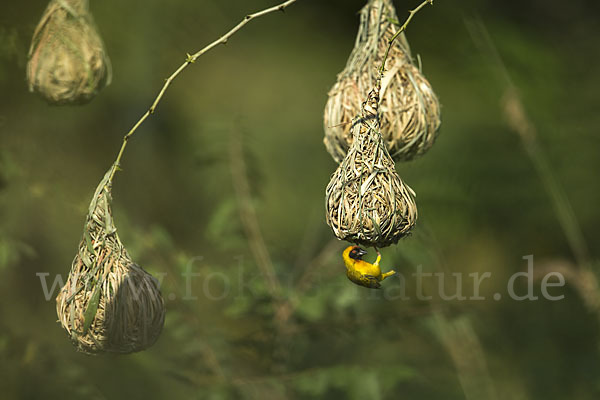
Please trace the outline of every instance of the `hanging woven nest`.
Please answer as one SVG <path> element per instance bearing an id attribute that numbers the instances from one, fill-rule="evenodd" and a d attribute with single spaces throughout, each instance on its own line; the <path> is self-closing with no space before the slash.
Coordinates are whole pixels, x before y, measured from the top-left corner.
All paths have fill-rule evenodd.
<path id="1" fill-rule="evenodd" d="M 326 190 L 326 220 L 337 238 L 359 244 L 381 248 L 395 243 L 410 231 L 417 219 L 417 210 L 412 189 L 402 181 L 395 169 L 395 165 L 384 144 L 379 128 L 378 108 L 380 83 L 379 79 L 362 107 L 362 114 L 355 118 L 352 125 L 353 142 L 348 153 L 332 176 Z"/>
<path id="2" fill-rule="evenodd" d="M 113 222 L 111 207 L 112 198 L 109 178 L 110 170 L 96 190 L 90 206 L 78 252 L 74 260 L 66 283 L 57 297 L 57 310 L 59 321 L 70 337 L 77 350 L 86 353 L 110 352 L 117 353 L 129 353 L 143 350 L 151 346 L 157 339 L 163 326 L 165 314 L 164 300 L 161 295 L 156 279 L 132 261 L 127 251 L 121 242 Z"/>
<path id="3" fill-rule="evenodd" d="M 81 104 L 90 101 L 100 90 L 111 82 L 111 66 L 102 41 L 98 33 L 88 6 L 88 0 L 51 0 L 34 32 L 28 56 L 27 77 L 30 91 L 36 91 L 51 104 Z"/>
<path id="4" fill-rule="evenodd" d="M 385 75 L 382 81 L 380 110 L 381 114 L 381 132 L 390 154 L 395 161 L 408 161 L 426 152 L 434 144 L 440 124 L 440 106 L 438 100 L 429 83 L 418 68 L 413 64 L 410 49 L 403 32 L 394 43 L 386 60 Z M 379 76 L 379 69 L 390 40 L 399 28 L 396 24 L 398 19 L 391 0 L 370 0 L 360 13 L 360 25 L 354 48 L 343 71 L 337 76 L 337 81 L 329 93 L 324 113 L 325 147 L 337 163 L 342 161 L 352 142 L 351 121 L 360 111 L 361 103 Z"/>

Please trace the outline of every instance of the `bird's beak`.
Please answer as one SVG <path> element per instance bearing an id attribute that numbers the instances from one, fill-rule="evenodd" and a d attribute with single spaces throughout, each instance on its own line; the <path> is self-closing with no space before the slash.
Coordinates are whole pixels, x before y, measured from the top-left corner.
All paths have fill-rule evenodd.
<path id="1" fill-rule="evenodd" d="M 357 252 L 359 257 L 361 257 L 367 254 L 367 251 L 359 247 Z"/>

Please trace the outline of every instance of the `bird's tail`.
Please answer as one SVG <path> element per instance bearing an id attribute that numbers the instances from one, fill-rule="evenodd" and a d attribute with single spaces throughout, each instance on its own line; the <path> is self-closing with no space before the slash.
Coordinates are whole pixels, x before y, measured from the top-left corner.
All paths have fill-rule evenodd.
<path id="1" fill-rule="evenodd" d="M 387 277 L 395 275 L 397 273 L 393 270 L 390 271 L 382 274 L 382 280 L 386 279 Z"/>

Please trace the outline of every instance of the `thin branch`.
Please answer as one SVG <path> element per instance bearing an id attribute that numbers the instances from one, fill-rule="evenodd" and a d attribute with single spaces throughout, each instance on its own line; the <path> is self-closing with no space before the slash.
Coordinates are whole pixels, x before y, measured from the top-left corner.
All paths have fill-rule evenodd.
<path id="1" fill-rule="evenodd" d="M 479 19 L 474 21 L 465 21 L 474 41 L 480 48 L 482 52 L 487 53 L 492 63 L 497 69 L 506 86 L 503 101 L 503 111 L 510 128 L 517 133 L 551 200 L 568 243 L 579 266 L 584 268 L 590 265 L 589 249 L 569 198 L 556 176 L 542 148 L 537 141 L 537 131 L 526 112 L 522 101 L 506 67 L 487 29 L 480 19 Z"/>
<path id="2" fill-rule="evenodd" d="M 392 46 L 397 37 L 403 32 L 405 31 L 408 25 L 416 13 L 420 11 L 422 8 L 428 4 L 433 5 L 433 0 L 424 0 L 419 6 L 414 9 L 409 11 L 409 15 L 404 23 L 388 42 L 388 46 L 384 55 L 380 69 L 380 73 L 383 74 L 385 71 L 385 63 Z"/>
<path id="3" fill-rule="evenodd" d="M 281 303 L 276 310 L 276 315 L 275 317 L 279 324 L 279 326 L 285 326 L 290 318 L 295 313 L 298 300 L 302 294 L 310 288 L 314 277 L 313 271 L 317 268 L 322 267 L 328 261 L 336 255 L 337 255 L 343 246 L 342 242 L 336 239 L 331 239 L 311 261 L 306 266 L 301 276 L 298 280 L 294 288 L 294 290 L 285 302 Z"/>
<path id="4" fill-rule="evenodd" d="M 278 11 L 283 11 L 298 0 L 289 0 L 277 5 L 245 16 L 243 20 L 223 36 L 208 45 L 194 54 L 187 54 L 185 62 L 170 76 L 166 80 L 162 88 L 150 107 L 134 125 L 128 133 L 124 136 L 121 148 L 115 161 L 113 164 L 111 173 L 107 184 L 111 184 L 117 170 L 120 170 L 120 163 L 129 139 L 135 132 L 138 128 L 149 116 L 153 114 L 166 91 L 174 79 L 186 68 L 197 60 L 201 56 L 219 45 L 227 43 L 228 39 L 232 36 L 249 22 L 254 19 Z"/>
<path id="5" fill-rule="evenodd" d="M 533 278 L 538 281 L 545 279 L 548 274 L 557 273 L 563 276 L 565 280 L 575 288 L 583 301 L 589 309 L 593 311 L 600 317 L 600 295 L 599 284 L 593 269 L 591 268 L 580 268 L 575 264 L 567 260 L 557 259 L 543 260 L 540 262 L 536 262 Z"/>
<path id="6" fill-rule="evenodd" d="M 311 283 L 314 276 L 313 271 L 322 266 L 335 255 L 339 254 L 339 253 L 344 246 L 344 243 L 336 239 L 331 239 L 321 250 L 317 256 L 308 263 L 304 270 L 302 275 L 297 282 L 296 287 L 297 294 L 301 294 L 310 288 Z M 340 262 L 341 264 L 341 257 Z"/>
<path id="7" fill-rule="evenodd" d="M 201 341 L 203 357 L 202 359 L 211 371 L 213 378 L 220 383 L 225 382 L 227 377 L 218 357 L 218 353 L 208 341 Z M 156 264 L 165 265 L 168 269 L 166 277 L 174 277 L 181 276 L 181 272 L 176 266 L 177 262 L 163 256 L 161 252 L 157 251 L 153 242 L 146 248 L 141 248 L 140 253 L 147 251 L 152 252 L 152 256 L 161 258 Z M 180 300 L 176 306 L 183 310 L 182 315 L 189 321 L 201 328 L 205 326 L 204 322 L 193 308 L 189 301 L 182 301 Z M 183 292 L 177 279 L 169 279 L 169 283 L 175 287 L 171 294 Z M 164 282 L 161 285 L 164 291 Z"/>
<path id="8" fill-rule="evenodd" d="M 253 207 L 250 186 L 248 181 L 246 165 L 244 159 L 241 138 L 234 130 L 231 140 L 230 149 L 230 157 L 232 178 L 235 191 L 240 212 L 240 216 L 244 230 L 248 239 L 250 249 L 257 265 L 266 278 L 270 293 L 273 297 L 278 298 L 281 293 L 281 285 L 275 273 L 274 267 L 262 234 L 254 206 Z"/>
<path id="9" fill-rule="evenodd" d="M 494 400 L 499 397 L 489 371 L 485 351 L 477 334 L 468 316 L 461 316 L 454 318 L 445 315 L 441 312 L 434 312 L 433 319 L 436 334 L 449 355 L 456 369 L 461 386 L 467 400 L 483 399 Z"/>

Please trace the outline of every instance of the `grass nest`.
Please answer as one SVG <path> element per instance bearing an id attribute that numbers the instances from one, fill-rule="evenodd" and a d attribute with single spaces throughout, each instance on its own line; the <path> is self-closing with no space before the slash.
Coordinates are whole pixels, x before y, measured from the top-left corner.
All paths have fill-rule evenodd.
<path id="1" fill-rule="evenodd" d="M 51 104 L 81 104 L 89 101 L 105 86 L 111 82 L 111 65 L 89 9 L 88 0 L 51 0 L 35 30 L 28 55 L 27 76 L 30 91 L 36 91 Z"/>
<path id="2" fill-rule="evenodd" d="M 134 262 L 121 242 L 114 225 L 111 208 L 111 189 L 109 177 L 110 170 L 98 187 L 91 202 L 78 252 L 74 259 L 66 284 L 61 290 L 56 300 L 59 321 L 79 351 L 92 354 L 101 352 L 128 353 L 139 351 L 149 347 L 157 340 L 164 324 L 165 312 L 164 301 L 160 293 L 157 280 Z"/>
<path id="3" fill-rule="evenodd" d="M 408 161 L 426 152 L 433 144 L 438 134 L 440 123 L 440 107 L 439 102 L 431 86 L 418 67 L 413 64 L 410 48 L 403 32 L 394 43 L 387 58 L 385 67 L 386 73 L 382 81 L 380 111 L 381 115 L 380 128 L 384 141 L 391 156 L 397 161 Z M 397 16 L 391 0 L 370 0 L 360 13 L 360 25 L 354 48 L 343 71 L 338 75 L 337 80 L 329 93 L 324 113 L 325 147 L 337 163 L 341 162 L 352 144 L 351 121 L 360 111 L 361 103 L 380 75 L 379 70 L 390 39 L 399 29 Z"/>
<path id="4" fill-rule="evenodd" d="M 417 210 L 414 198 L 415 194 L 409 186 L 404 183 L 396 171 L 394 162 L 385 145 L 379 128 L 378 107 L 381 81 L 377 79 L 375 87 L 369 94 L 363 105 L 361 114 L 354 119 L 352 126 L 353 140 L 349 151 L 331 178 L 326 190 L 326 220 L 337 238 L 359 244 L 381 248 L 394 244 L 402 237 L 408 234 L 417 220 Z"/>

